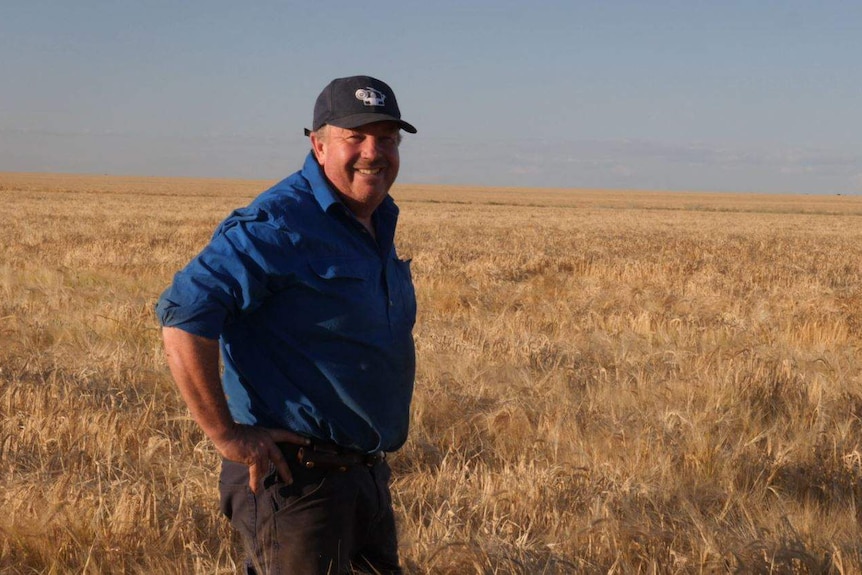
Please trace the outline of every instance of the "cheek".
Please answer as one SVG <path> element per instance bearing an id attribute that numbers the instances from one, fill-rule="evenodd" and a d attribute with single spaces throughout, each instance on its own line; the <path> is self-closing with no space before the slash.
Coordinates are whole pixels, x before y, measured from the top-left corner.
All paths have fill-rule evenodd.
<path id="1" fill-rule="evenodd" d="M 322 164 L 327 175 L 343 174 L 351 164 L 351 159 L 348 154 L 337 152 L 333 150 L 329 150 L 325 155 Z"/>
<path id="2" fill-rule="evenodd" d="M 388 154 L 387 159 L 389 161 L 390 165 L 397 169 L 400 164 L 400 156 L 397 147 L 394 151 Z"/>
<path id="3" fill-rule="evenodd" d="M 347 146 L 342 145 L 324 144 L 318 154 L 318 161 L 324 166 L 328 165 L 335 167 L 348 163 L 350 158 L 353 153 L 351 149 Z"/>

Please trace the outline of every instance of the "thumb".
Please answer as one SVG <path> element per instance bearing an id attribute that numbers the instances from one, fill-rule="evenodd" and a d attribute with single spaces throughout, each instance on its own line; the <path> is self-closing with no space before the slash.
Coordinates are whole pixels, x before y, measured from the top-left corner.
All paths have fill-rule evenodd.
<path id="1" fill-rule="evenodd" d="M 263 475 L 261 472 L 261 466 L 257 463 L 252 463 L 249 467 L 249 486 L 252 492 L 256 495 L 263 490 Z"/>

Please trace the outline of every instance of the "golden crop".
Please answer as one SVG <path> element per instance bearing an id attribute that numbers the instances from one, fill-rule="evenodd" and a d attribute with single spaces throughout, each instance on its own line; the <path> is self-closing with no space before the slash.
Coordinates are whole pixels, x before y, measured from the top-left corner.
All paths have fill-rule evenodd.
<path id="1" fill-rule="evenodd" d="M 862 197 L 454 188 L 401 185 L 392 192 L 403 209 L 398 241 L 402 257 L 412 257 L 420 311 L 415 333 L 419 365 L 410 441 L 392 460 L 403 560 L 409 573 L 861 573 L 862 564 Z M 152 305 L 173 274 L 205 244 L 219 220 L 268 186 L 268 182 L 18 174 L 0 176 L 0 573 L 234 573 L 242 553 L 216 508 L 218 455 L 188 416 L 167 371 Z"/>

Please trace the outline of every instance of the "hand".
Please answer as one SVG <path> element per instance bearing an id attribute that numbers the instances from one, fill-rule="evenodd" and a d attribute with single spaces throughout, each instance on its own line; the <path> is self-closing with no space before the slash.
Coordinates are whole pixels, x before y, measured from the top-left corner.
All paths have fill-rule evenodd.
<path id="1" fill-rule="evenodd" d="M 293 483 L 292 475 L 285 459 L 276 443 L 281 442 L 293 443 L 299 445 L 308 445 L 311 440 L 287 430 L 258 427 L 240 424 L 235 424 L 228 435 L 224 439 L 214 440 L 215 447 L 225 459 L 249 465 L 249 486 L 253 493 L 257 494 L 262 488 L 263 479 L 270 469 L 270 464 L 274 465 L 280 477 L 288 484 Z"/>

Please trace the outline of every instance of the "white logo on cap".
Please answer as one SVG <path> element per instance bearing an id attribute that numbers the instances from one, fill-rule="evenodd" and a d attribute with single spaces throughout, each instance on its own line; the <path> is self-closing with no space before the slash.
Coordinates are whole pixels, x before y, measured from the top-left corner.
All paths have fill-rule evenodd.
<path id="1" fill-rule="evenodd" d="M 383 106 L 386 96 L 382 93 L 370 87 L 366 87 L 365 89 L 358 89 L 355 93 L 355 97 L 363 102 L 364 106 Z"/>

